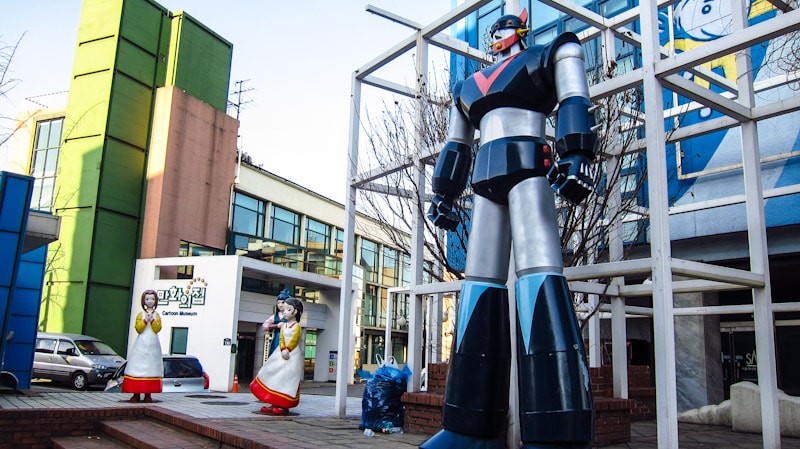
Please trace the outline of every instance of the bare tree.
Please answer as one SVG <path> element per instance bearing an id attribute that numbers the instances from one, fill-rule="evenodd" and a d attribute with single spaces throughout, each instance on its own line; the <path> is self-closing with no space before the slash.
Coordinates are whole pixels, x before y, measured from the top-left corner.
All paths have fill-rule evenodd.
<path id="1" fill-rule="evenodd" d="M 800 31 L 793 31 L 783 36 L 766 41 L 762 45 L 768 46 L 767 51 L 763 65 L 772 69 L 778 72 L 790 74 L 800 72 Z M 796 0 L 777 0 L 770 3 L 784 13 L 797 9 L 800 5 L 800 1 Z M 800 84 L 796 83 L 789 83 L 790 88 L 795 90 L 800 89 Z"/>
<path id="2" fill-rule="evenodd" d="M 427 193 L 417 185 L 415 174 L 415 161 L 422 159 L 425 164 L 425 184 L 429 186 L 436 154 L 446 138 L 448 117 L 452 99 L 449 88 L 441 88 L 449 82 L 444 80 L 433 86 L 427 85 L 421 86 L 419 98 L 396 100 L 383 102 L 383 108 L 377 115 L 365 114 L 366 120 L 362 123 L 366 136 L 367 156 L 360 163 L 360 173 L 367 173 L 377 171 L 386 173 L 381 178 L 362 184 L 359 194 L 360 211 L 376 219 L 381 226 L 381 230 L 390 242 L 405 253 L 411 253 L 409 235 L 412 228 L 411 221 L 415 208 L 423 217 L 426 211 Z M 461 268 L 448 255 L 446 235 L 434 227 L 428 220 L 424 220 L 425 232 L 425 252 L 441 263 L 445 272 L 456 278 L 462 278 Z M 425 267 L 435 280 L 444 280 L 443 275 Z M 452 240 L 448 243 L 459 245 L 465 250 L 465 239 Z M 463 196 L 460 201 L 461 211 L 467 198 Z"/>
<path id="3" fill-rule="evenodd" d="M 2 36 L 0 36 L 0 99 L 3 101 L 8 101 L 8 94 L 21 80 L 12 78 L 10 68 L 17 50 L 25 33 L 14 43 L 10 44 L 2 40 Z M 16 130 L 15 123 L 15 119 L 11 117 L 0 116 L 0 146 L 4 145 L 13 135 Z"/>
<path id="4" fill-rule="evenodd" d="M 449 88 L 442 88 L 446 81 L 434 86 L 425 86 L 419 98 L 385 102 L 379 114 L 367 115 L 364 124 L 368 153 L 359 172 L 384 171 L 384 176 L 361 186 L 359 204 L 362 212 L 376 219 L 389 240 L 400 249 L 410 253 L 408 236 L 413 209 L 426 212 L 427 194 L 419 189 L 414 180 L 414 158 L 422 158 L 426 164 L 426 187 L 430 184 L 435 155 L 446 139 L 448 115 L 452 100 Z M 598 100 L 600 151 L 595 164 L 596 185 L 599 189 L 580 205 L 558 202 L 562 247 L 566 249 L 565 262 L 568 266 L 587 264 L 603 259 L 608 240 L 608 224 L 624 220 L 636 224 L 642 211 L 641 191 L 644 184 L 644 176 L 635 176 L 636 171 L 641 172 L 644 160 L 639 152 L 625 150 L 638 139 L 636 124 L 640 109 L 641 95 L 635 88 Z M 465 255 L 471 194 L 469 190 L 460 197 L 456 206 L 461 214 L 460 232 L 447 234 L 433 227 L 429 220 L 425 220 L 425 249 L 443 268 L 449 278 L 463 279 L 463 260 L 454 260 L 453 255 Z M 611 207 L 614 196 L 608 194 L 616 189 L 623 191 L 620 200 Z M 603 79 L 614 76 L 613 68 L 601 75 Z M 644 225 L 630 227 L 643 233 Z M 628 235 L 628 240 L 637 240 L 635 235 Z M 443 276 L 431 273 L 438 281 Z M 417 143 L 418 135 L 422 138 L 421 146 Z"/>

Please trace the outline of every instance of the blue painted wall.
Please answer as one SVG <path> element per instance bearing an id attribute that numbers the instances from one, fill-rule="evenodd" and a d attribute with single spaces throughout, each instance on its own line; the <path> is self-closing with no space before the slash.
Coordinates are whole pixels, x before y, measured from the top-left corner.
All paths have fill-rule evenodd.
<path id="1" fill-rule="evenodd" d="M 44 276 L 44 271 L 48 247 L 46 245 L 22 254 L 20 259 L 16 284 L 9 312 L 9 318 L 8 331 L 14 332 L 13 338 L 6 342 L 3 370 L 12 373 L 17 379 L 19 389 L 29 389 L 31 384 L 32 368 L 39 311 L 41 294 Z"/>
<path id="2" fill-rule="evenodd" d="M 23 245 L 34 178 L 0 171 L 0 321 L 0 357 L 1 369 L 14 375 L 18 382 L 17 387 L 21 389 L 30 388 L 33 355 L 47 247 L 43 246 L 23 254 Z M 10 339 L 5 338 L 13 333 Z"/>

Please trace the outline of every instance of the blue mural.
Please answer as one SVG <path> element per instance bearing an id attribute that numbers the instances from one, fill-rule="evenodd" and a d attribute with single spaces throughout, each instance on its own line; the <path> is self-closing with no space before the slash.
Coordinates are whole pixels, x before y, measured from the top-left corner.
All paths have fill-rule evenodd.
<path id="1" fill-rule="evenodd" d="M 667 147 L 669 205 L 684 205 L 743 193 L 741 132 L 737 127 L 693 138 Z M 670 41 L 670 16 L 666 7 L 659 11 L 660 42 L 666 47 L 674 47 L 676 52 L 688 51 L 730 34 L 733 30 L 732 3 L 728 0 L 679 0 L 672 7 L 672 31 L 675 37 Z M 800 180 L 800 112 L 758 122 L 759 145 L 762 161 L 762 181 L 764 190 L 797 184 Z M 737 204 L 728 206 L 672 216 L 670 220 L 671 239 L 681 239 L 746 230 L 745 205 Z M 532 36 L 545 36 L 569 30 L 580 31 L 588 26 L 539 3 L 522 0 L 521 6 L 529 6 L 531 11 L 535 11 Z M 456 36 L 477 48 L 481 47 L 486 26 L 501 14 L 501 1 L 495 1 L 482 8 L 453 29 Z M 767 226 L 774 227 L 800 223 L 800 194 L 768 198 L 765 204 Z M 754 80 L 757 84 L 783 72 L 770 59 L 787 38 L 783 37 L 754 46 L 751 50 Z M 752 0 L 748 7 L 748 22 L 750 26 L 775 18 L 779 13 L 768 0 Z M 684 127 L 722 118 L 723 114 L 704 107 L 693 107 L 680 114 L 680 126 Z M 737 77 L 734 54 L 706 62 L 704 68 L 736 84 Z M 795 81 L 793 86 L 783 85 L 756 93 L 756 106 L 795 96 L 800 89 Z M 607 11 L 613 15 L 633 6 L 636 2 L 629 0 L 614 1 L 588 0 L 580 3 L 594 11 Z M 453 82 L 478 68 L 479 64 L 454 53 L 451 57 L 451 76 Z M 689 99 L 665 90 L 664 108 L 689 107 Z M 688 72 L 680 74 L 700 85 L 719 93 L 724 89 Z M 600 62 L 598 41 L 583 43 L 589 60 Z M 640 24 L 636 22 L 629 26 L 636 32 L 640 32 Z M 664 124 L 669 131 L 675 124 L 671 120 Z M 450 248 L 450 252 L 456 253 L 460 248 Z M 452 4 L 455 8 L 459 3 L 453 0 Z"/>
<path id="2" fill-rule="evenodd" d="M 743 193 L 741 133 L 738 127 L 693 138 L 678 145 L 668 145 L 667 153 L 670 205 L 686 204 Z M 795 113 L 758 123 L 759 143 L 762 159 L 769 158 L 762 166 L 763 189 L 768 189 L 797 183 L 800 173 L 797 158 L 791 155 L 800 148 L 800 117 Z M 688 51 L 731 33 L 733 28 L 730 2 L 726 0 L 682 0 L 675 4 L 673 11 L 674 47 L 676 52 Z M 672 238 L 684 238 L 745 230 L 746 226 L 744 215 L 744 205 L 740 204 L 673 217 Z M 800 196 L 794 195 L 768 199 L 766 207 L 767 226 L 773 227 L 800 222 Z M 757 84 L 778 74 L 766 61 L 781 43 L 778 39 L 751 48 L 754 80 Z M 705 68 L 735 83 L 738 77 L 734 55 L 728 55 L 703 64 Z M 751 26 L 772 18 L 779 13 L 767 0 L 754 0 L 749 6 L 748 21 Z M 709 108 L 702 107 L 688 110 L 680 116 L 680 126 L 684 127 L 719 118 L 724 115 Z M 797 94 L 789 87 L 783 86 L 756 93 L 756 105 L 773 102 Z M 665 91 L 665 108 L 689 105 L 689 99 Z M 722 88 L 686 71 L 681 75 L 703 87 L 722 94 Z M 667 11 L 660 11 L 661 43 L 666 46 L 670 45 Z M 672 127 L 672 122 L 666 124 L 668 129 Z"/>

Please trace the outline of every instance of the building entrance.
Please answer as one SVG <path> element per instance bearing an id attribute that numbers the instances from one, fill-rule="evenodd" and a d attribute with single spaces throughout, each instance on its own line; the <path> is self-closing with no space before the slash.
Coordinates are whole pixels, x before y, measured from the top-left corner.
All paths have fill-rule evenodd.
<path id="1" fill-rule="evenodd" d="M 752 326 L 737 326 L 733 327 L 722 327 L 722 357 L 725 399 L 730 399 L 730 386 L 735 383 L 743 381 L 758 383 L 757 370 L 757 355 L 755 343 L 755 334 Z M 800 395 L 800 361 L 796 355 L 797 344 L 800 340 L 800 326 L 796 325 L 798 320 L 776 322 L 775 336 L 778 388 L 788 394 L 794 396 Z"/>
<path id="2" fill-rule="evenodd" d="M 235 373 L 238 375 L 240 384 L 244 382 L 250 382 L 253 378 L 255 351 L 255 347 L 256 335 L 252 333 L 239 333 L 237 337 L 238 341 L 238 345 L 236 359 L 236 364 Z"/>
<path id="3" fill-rule="evenodd" d="M 723 328 L 721 337 L 722 361 L 724 388 L 724 399 L 730 399 L 730 386 L 735 383 L 743 381 L 749 381 L 757 384 L 757 374 L 755 340 L 755 334 L 752 327 L 739 327 Z"/>

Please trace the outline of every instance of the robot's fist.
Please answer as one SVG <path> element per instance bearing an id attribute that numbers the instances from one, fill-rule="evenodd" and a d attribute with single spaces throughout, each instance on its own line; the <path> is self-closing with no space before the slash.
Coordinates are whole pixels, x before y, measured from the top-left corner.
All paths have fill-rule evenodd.
<path id="1" fill-rule="evenodd" d="M 573 154 L 568 156 L 563 157 L 557 162 L 553 166 L 548 174 L 548 178 L 553 189 L 560 195 L 569 201 L 577 204 L 584 200 L 594 189 L 594 177 L 590 160 L 585 154 Z"/>
<path id="2" fill-rule="evenodd" d="M 432 200 L 427 215 L 434 225 L 441 228 L 449 230 L 455 230 L 458 224 L 458 217 L 454 210 L 450 200 L 440 194 L 436 194 Z"/>

